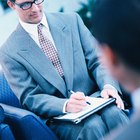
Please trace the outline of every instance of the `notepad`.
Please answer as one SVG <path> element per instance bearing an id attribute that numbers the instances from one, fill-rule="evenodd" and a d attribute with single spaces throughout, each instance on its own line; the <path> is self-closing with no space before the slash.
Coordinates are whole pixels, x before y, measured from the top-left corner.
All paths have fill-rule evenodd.
<path id="1" fill-rule="evenodd" d="M 107 99 L 101 98 L 90 97 L 86 97 L 86 101 L 90 103 L 90 106 L 88 103 L 87 105 L 83 110 L 77 113 L 68 113 L 64 115 L 56 117 L 54 117 L 55 120 L 66 121 L 70 121 L 76 124 L 80 122 L 87 117 L 103 108 L 110 104 L 115 102 L 115 98 L 111 98 Z"/>

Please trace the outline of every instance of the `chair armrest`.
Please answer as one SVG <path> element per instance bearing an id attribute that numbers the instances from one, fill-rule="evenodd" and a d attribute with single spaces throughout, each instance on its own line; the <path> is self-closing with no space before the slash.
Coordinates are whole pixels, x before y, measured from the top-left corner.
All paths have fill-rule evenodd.
<path id="1" fill-rule="evenodd" d="M 1 124 L 4 120 L 4 111 L 2 107 L 0 105 L 0 122 Z"/>
<path id="2" fill-rule="evenodd" d="M 7 124 L 0 124 L 0 140 L 15 140 L 15 139 L 10 128 Z"/>
<path id="3" fill-rule="evenodd" d="M 2 107 L 0 105 L 0 140 L 15 140 L 11 130 L 9 126 L 8 125 L 3 123 L 4 119 L 4 111 Z"/>
<path id="4" fill-rule="evenodd" d="M 16 139 L 25 140 L 46 140 L 44 139 L 53 140 L 57 140 L 57 137 L 55 135 L 47 125 L 37 116 L 33 113 L 29 111 L 22 109 L 7 105 L 0 103 L 0 104 L 4 110 L 5 120 L 6 123 L 9 124 L 13 132 Z"/>

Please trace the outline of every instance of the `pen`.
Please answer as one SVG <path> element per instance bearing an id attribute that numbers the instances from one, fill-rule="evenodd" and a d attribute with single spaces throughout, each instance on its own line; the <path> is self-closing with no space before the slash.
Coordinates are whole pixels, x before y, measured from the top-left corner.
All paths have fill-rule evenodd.
<path id="1" fill-rule="evenodd" d="M 69 90 L 67 91 L 73 94 L 75 94 L 75 92 L 71 90 Z M 91 103 L 87 101 L 85 102 L 89 105 L 91 105 Z"/>
<path id="2" fill-rule="evenodd" d="M 85 102 L 89 105 L 91 105 L 91 103 L 87 101 Z"/>

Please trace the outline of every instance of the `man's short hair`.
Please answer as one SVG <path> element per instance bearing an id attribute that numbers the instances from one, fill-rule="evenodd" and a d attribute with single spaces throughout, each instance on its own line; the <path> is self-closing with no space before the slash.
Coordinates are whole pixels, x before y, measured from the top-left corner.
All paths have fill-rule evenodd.
<path id="1" fill-rule="evenodd" d="M 95 10 L 93 16 L 93 33 L 100 43 L 105 43 L 109 45 L 109 46 L 124 63 L 128 66 L 138 71 L 140 71 L 140 0 L 97 0 L 96 4 L 95 5 Z"/>

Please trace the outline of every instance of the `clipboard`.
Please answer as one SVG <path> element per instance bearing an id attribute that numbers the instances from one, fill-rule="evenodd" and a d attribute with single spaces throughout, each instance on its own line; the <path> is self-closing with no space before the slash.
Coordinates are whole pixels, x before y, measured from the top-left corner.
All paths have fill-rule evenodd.
<path id="1" fill-rule="evenodd" d="M 115 102 L 115 98 L 112 98 L 106 99 L 99 97 L 101 98 L 90 97 L 86 97 L 86 100 L 91 104 L 89 105 L 88 105 L 81 111 L 77 113 L 69 113 L 59 116 L 53 118 L 54 120 L 61 121 L 69 121 L 75 123 L 73 124 L 78 124 L 80 122 L 84 119 L 91 115 L 92 114 L 96 112 L 109 105 L 110 104 Z"/>

